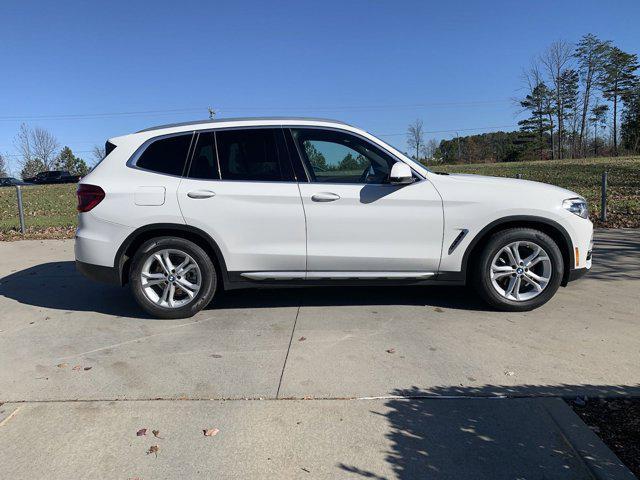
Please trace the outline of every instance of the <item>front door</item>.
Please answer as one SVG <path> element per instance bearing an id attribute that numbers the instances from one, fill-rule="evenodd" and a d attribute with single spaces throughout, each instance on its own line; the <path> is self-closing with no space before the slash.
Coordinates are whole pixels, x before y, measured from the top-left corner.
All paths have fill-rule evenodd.
<path id="1" fill-rule="evenodd" d="M 308 128 L 296 128 L 291 130 L 298 152 L 302 157 L 312 178 L 310 182 L 299 184 L 307 222 L 307 278 L 373 277 L 402 278 L 408 272 L 429 274 L 437 272 L 441 254 L 443 226 L 443 214 L 441 198 L 430 182 L 417 176 L 414 184 L 395 186 L 388 183 L 390 170 L 396 159 L 364 138 L 339 130 Z"/>
<path id="2" fill-rule="evenodd" d="M 212 132 L 200 132 L 189 168 L 178 189 L 178 200 L 186 223 L 205 231 L 216 241 L 221 250 L 230 274 L 245 275 L 249 272 L 282 271 L 298 272 L 303 279 L 306 265 L 305 218 L 298 187 L 295 181 L 281 128 L 248 128 L 244 129 L 223 129 Z"/>

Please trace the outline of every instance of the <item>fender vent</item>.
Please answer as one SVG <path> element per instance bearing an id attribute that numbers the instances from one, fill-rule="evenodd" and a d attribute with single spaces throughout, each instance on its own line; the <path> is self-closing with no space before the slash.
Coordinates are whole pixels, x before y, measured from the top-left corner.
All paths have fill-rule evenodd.
<path id="1" fill-rule="evenodd" d="M 450 246 L 448 252 L 449 255 L 451 255 L 468 233 L 468 229 L 462 229 L 458 235 L 454 240 Z"/>

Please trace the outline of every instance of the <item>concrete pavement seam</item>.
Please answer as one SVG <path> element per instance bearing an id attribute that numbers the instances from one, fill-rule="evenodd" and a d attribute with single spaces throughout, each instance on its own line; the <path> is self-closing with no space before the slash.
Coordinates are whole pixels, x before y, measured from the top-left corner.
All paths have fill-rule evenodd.
<path id="1" fill-rule="evenodd" d="M 301 308 L 301 303 L 300 301 L 298 306 L 289 342 L 282 369 L 278 385 L 275 399 L 279 399 L 279 395 L 286 366 L 294 335 L 297 323 L 298 318 Z"/>

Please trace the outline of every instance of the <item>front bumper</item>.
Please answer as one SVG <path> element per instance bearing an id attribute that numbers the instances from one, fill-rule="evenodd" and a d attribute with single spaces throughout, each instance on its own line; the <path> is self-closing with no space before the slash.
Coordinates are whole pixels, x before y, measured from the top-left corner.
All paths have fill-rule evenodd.
<path id="1" fill-rule="evenodd" d="M 590 268 L 583 268 L 573 269 L 569 272 L 568 281 L 569 282 L 571 282 L 579 279 L 589 272 Z"/>

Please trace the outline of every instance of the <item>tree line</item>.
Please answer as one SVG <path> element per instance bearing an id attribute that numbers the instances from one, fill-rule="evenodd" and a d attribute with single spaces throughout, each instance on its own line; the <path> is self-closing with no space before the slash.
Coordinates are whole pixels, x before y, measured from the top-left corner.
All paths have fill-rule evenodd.
<path id="1" fill-rule="evenodd" d="M 84 176 L 90 171 L 90 167 L 85 160 L 75 155 L 69 146 L 62 147 L 55 136 L 47 130 L 39 127 L 30 128 L 27 124 L 21 124 L 14 140 L 14 144 L 18 153 L 18 167 L 22 178 L 32 177 L 41 172 L 53 170 L 65 170 L 74 175 Z M 0 154 L 0 177 L 9 176 L 8 156 Z M 95 145 L 92 154 L 95 163 L 104 157 L 104 147 Z"/>
<path id="2" fill-rule="evenodd" d="M 637 54 L 625 52 L 608 40 L 602 40 L 592 34 L 586 34 L 575 45 L 564 41 L 555 41 L 525 69 L 522 76 L 525 94 L 516 100 L 519 112 L 527 117 L 519 121 L 519 130 L 511 132 L 494 132 L 439 141 L 436 148 L 425 139 L 421 120 L 417 120 L 408 127 L 407 144 L 413 157 L 420 160 L 450 162 L 494 162 L 539 159 L 556 159 L 606 155 L 616 156 L 622 153 L 640 153 L 640 76 L 636 73 L 640 67 Z"/>

